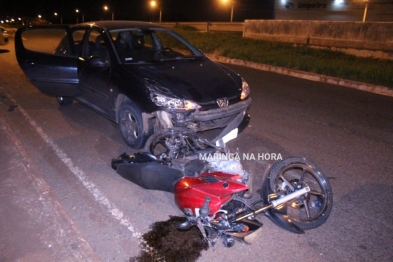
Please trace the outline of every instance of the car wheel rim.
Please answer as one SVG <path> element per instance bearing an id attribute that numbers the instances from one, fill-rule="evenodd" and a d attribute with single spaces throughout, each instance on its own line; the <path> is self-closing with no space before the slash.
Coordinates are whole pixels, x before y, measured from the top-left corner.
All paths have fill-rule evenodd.
<path id="1" fill-rule="evenodd" d="M 124 112 L 121 123 L 123 128 L 123 135 L 124 133 L 126 139 L 130 142 L 135 142 L 137 138 L 138 140 L 139 135 L 138 124 L 135 116 L 134 115 L 127 111 L 128 112 Z"/>

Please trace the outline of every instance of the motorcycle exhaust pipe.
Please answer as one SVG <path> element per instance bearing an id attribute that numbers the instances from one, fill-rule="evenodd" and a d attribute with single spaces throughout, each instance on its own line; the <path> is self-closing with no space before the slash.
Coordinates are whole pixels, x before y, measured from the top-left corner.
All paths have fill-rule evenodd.
<path id="1" fill-rule="evenodd" d="M 274 208 L 280 205 L 290 201 L 307 193 L 310 192 L 310 188 L 307 186 L 303 188 L 287 195 L 278 199 L 271 201 L 271 204 L 267 206 L 261 208 L 251 213 L 247 214 L 244 215 L 235 219 L 235 221 L 239 221 L 245 218 L 252 216 L 254 216 L 271 208 Z"/>

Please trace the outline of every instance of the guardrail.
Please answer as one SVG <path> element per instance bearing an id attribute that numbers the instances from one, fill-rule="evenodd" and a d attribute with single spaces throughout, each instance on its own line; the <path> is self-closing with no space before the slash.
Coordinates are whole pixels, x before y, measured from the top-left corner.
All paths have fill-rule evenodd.
<path id="1" fill-rule="evenodd" d="M 242 34 L 243 32 L 243 27 L 244 23 L 242 22 L 163 22 L 159 23 L 156 23 L 166 27 L 170 28 L 177 25 L 190 26 L 191 26 L 202 32 L 218 31 L 227 32 L 232 32 Z"/>
<path id="2" fill-rule="evenodd" d="M 331 49 L 358 56 L 379 58 L 393 60 L 393 22 L 372 22 L 336 21 L 283 20 L 245 20 L 244 25 L 243 37 L 276 42 L 286 42 L 307 45 L 314 47 L 321 47 Z"/>
<path id="3" fill-rule="evenodd" d="M 158 23 L 161 25 L 170 28 L 178 25 L 191 26 L 202 32 L 216 31 L 225 32 L 238 33 L 243 35 L 243 37 L 270 41 L 281 42 L 298 43 L 313 46 L 319 46 L 329 48 L 335 48 L 339 51 L 359 56 L 372 57 L 393 60 L 393 23 L 383 22 L 370 22 L 364 23 L 360 22 L 328 21 L 276 20 L 246 20 L 243 22 L 186 22 Z"/>

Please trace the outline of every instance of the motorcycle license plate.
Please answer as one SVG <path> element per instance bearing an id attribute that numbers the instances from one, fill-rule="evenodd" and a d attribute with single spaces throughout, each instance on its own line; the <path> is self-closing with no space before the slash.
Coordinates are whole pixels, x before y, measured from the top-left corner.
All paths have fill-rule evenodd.
<path id="1" fill-rule="evenodd" d="M 230 141 L 236 138 L 238 134 L 238 128 L 235 128 L 222 138 L 223 143 L 225 144 Z M 219 142 L 217 140 L 216 145 L 219 146 Z"/>

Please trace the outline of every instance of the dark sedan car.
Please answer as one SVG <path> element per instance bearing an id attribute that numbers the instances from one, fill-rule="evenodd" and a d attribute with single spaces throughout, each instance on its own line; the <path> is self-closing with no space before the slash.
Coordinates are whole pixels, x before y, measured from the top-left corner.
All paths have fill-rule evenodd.
<path id="1" fill-rule="evenodd" d="M 213 141 L 220 139 L 240 126 L 248 119 L 247 110 L 251 103 L 249 86 L 240 76 L 227 68 L 210 60 L 199 50 L 172 30 L 148 22 L 116 21 L 99 21 L 80 24 L 71 27 L 65 26 L 42 26 L 22 28 L 17 31 L 15 37 L 15 47 L 18 63 L 32 83 L 44 93 L 55 96 L 61 105 L 70 105 L 75 99 L 99 112 L 111 120 L 119 124 L 122 137 L 129 146 L 136 149 L 143 147 L 149 136 L 161 130 L 171 128 L 183 128 L 198 132 L 210 130 L 220 130 Z"/>

